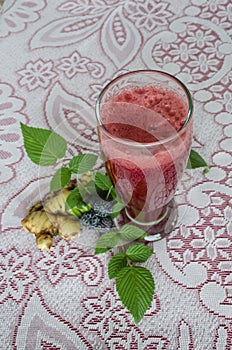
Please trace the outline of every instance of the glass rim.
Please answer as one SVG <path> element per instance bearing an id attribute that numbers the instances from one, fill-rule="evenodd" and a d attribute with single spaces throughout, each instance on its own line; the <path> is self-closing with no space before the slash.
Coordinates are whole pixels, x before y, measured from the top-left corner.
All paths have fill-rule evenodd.
<path id="1" fill-rule="evenodd" d="M 104 86 L 97 98 L 95 111 L 97 119 L 99 125 L 103 127 L 106 132 L 116 141 L 119 143 L 139 147 L 150 147 L 155 146 L 162 145 L 171 141 L 177 138 L 181 132 L 185 129 L 191 119 L 193 112 L 193 103 L 192 98 L 190 92 L 184 83 L 179 79 L 173 75 L 164 71 L 147 69 L 137 70 L 127 72 L 120 75 L 113 79 L 108 83 Z M 107 89 L 112 85 L 123 77 L 131 75 L 139 74 L 137 73 L 158 73 L 164 76 L 166 76 L 174 80 L 181 86 L 187 97 L 188 103 L 188 112 L 185 121 L 172 137 L 170 136 L 164 139 L 152 142 L 146 143 L 141 143 L 131 140 L 120 138 L 115 135 L 109 131 L 103 122 L 100 115 L 100 106 L 102 98 Z"/>

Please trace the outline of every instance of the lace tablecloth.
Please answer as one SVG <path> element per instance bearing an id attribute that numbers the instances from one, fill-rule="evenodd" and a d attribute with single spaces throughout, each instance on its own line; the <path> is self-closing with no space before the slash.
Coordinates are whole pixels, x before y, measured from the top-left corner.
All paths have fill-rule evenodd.
<path id="1" fill-rule="evenodd" d="M 164 0 L 55 0 L 6 0 L 0 15 L 0 119 L 1 204 L 0 269 L 0 350 L 32 350 L 116 349 L 145 350 L 158 349 L 178 350 L 203 349 L 227 350 L 232 348 L 232 182 L 232 70 L 232 3 L 228 0 Z M 48 190 L 49 169 L 46 174 L 30 161 L 24 151 L 19 123 L 54 129 L 65 137 L 77 138 L 80 145 L 89 151 L 98 149 L 96 132 L 92 128 L 95 101 L 102 87 L 115 76 L 127 71 L 138 69 L 159 69 L 174 74 L 186 83 L 192 94 L 195 106 L 193 148 L 201 153 L 212 167 L 208 175 L 199 170 L 186 173 L 176 195 L 179 206 L 179 226 L 169 237 L 154 244 L 154 255 L 147 264 L 155 277 L 156 287 L 153 303 L 140 323 L 136 326 L 131 316 L 123 307 L 116 292 L 114 282 L 109 280 L 107 274 L 108 255 L 93 256 L 88 248 L 78 242 L 59 239 L 49 253 L 37 250 L 33 236 L 23 230 L 20 223 L 27 211 L 27 207 Z"/>

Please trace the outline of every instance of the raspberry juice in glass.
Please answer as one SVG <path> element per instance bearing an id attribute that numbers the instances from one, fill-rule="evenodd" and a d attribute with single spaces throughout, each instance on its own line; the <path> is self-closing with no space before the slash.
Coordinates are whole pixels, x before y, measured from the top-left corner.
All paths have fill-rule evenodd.
<path id="1" fill-rule="evenodd" d="M 192 101 L 190 93 L 183 83 L 173 76 L 167 73 L 151 70 L 142 70 L 127 73 L 120 76 L 109 83 L 101 92 L 96 105 L 96 112 L 98 123 L 98 131 L 101 150 L 107 171 L 120 196 L 126 203 L 124 221 L 138 226 L 147 232 L 147 240 L 153 241 L 163 237 L 173 230 L 176 224 L 177 212 L 173 196 L 184 171 L 189 156 L 192 138 Z"/>

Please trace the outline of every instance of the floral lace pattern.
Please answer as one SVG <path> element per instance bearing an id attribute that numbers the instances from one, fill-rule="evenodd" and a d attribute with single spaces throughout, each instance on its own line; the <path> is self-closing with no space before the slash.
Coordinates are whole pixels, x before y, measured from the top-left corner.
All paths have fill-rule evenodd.
<path id="1" fill-rule="evenodd" d="M 6 37 L 10 35 L 15 33 L 20 32 L 27 28 L 28 23 L 36 22 L 40 17 L 40 12 L 46 5 L 46 1 L 42 0 L 38 3 L 37 1 L 32 0 L 28 1 L 20 0 L 13 0 L 11 1 L 5 1 L 2 11 L 0 19 L 0 37 Z"/>
<path id="2" fill-rule="evenodd" d="M 38 349 L 148 350 L 231 349 L 232 301 L 232 266 L 231 262 L 232 232 L 232 115 L 232 43 L 231 34 L 232 6 L 229 0 L 152 1 L 148 0 L 73 0 L 45 1 L 6 0 L 0 12 L 0 54 L 1 58 L 0 101 L 0 182 L 3 187 L 1 195 L 0 300 L 1 326 L 0 349 Z M 108 279 L 106 267 L 111 254 L 92 256 L 97 233 L 87 230 L 75 241 L 57 240 L 50 253 L 39 251 L 35 245 L 34 238 L 21 228 L 21 221 L 31 203 L 41 199 L 47 191 L 52 169 L 39 168 L 30 162 L 25 153 L 20 128 L 20 122 L 39 127 L 53 129 L 68 140 L 68 156 L 83 152 L 99 153 L 94 107 L 100 91 L 112 78 L 135 69 L 154 69 L 166 71 L 178 77 L 188 86 L 194 101 L 194 131 L 193 148 L 200 152 L 210 165 L 210 172 L 204 175 L 200 170 L 186 172 L 176 194 L 179 216 L 178 226 L 168 237 L 153 244 L 154 254 L 147 264 L 155 277 L 156 287 L 153 302 L 140 324 L 135 325 L 130 314 L 123 306 L 117 294 L 114 282 Z M 199 328 L 199 324 L 204 324 L 204 332 Z"/>
<path id="3" fill-rule="evenodd" d="M 27 63 L 24 69 L 19 71 L 18 74 L 22 76 L 19 81 L 19 85 L 21 86 L 25 86 L 27 87 L 29 91 L 37 89 L 39 87 L 46 89 L 50 84 L 51 80 L 56 76 L 56 74 L 53 70 L 53 65 L 52 61 L 44 62 L 40 59 L 39 60 L 35 62 L 31 62 Z"/>
<path id="4" fill-rule="evenodd" d="M 31 267 L 31 257 L 29 256 L 25 257 L 20 255 L 15 249 L 10 252 L 4 253 L 2 250 L 0 255 L 1 261 L 0 265 L 1 267 L 1 282 L 0 287 L 1 293 L 0 302 L 2 303 L 8 299 L 8 298 L 12 298 L 13 300 L 20 301 L 20 300 L 26 292 L 28 288 L 28 285 L 32 284 L 35 280 L 36 276 Z"/>
<path id="5" fill-rule="evenodd" d="M 18 122 L 25 122 L 27 119 L 23 113 L 22 114 L 25 103 L 23 99 L 17 97 L 12 86 L 6 83 L 0 83 L 0 114 L 1 118 L 0 123 L 0 139 L 2 147 L 3 147 L 0 153 L 0 162 L 1 166 L 0 179 L 0 183 L 4 183 L 13 179 L 15 175 L 15 169 L 16 165 L 22 157 L 22 152 L 20 148 L 22 145 L 22 138 L 20 133 L 18 129 Z"/>

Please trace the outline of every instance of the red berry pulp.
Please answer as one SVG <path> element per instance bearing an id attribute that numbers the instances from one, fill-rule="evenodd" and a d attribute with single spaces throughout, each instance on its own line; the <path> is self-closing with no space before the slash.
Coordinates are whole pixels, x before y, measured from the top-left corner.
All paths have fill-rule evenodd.
<path id="1" fill-rule="evenodd" d="M 190 149 L 192 134 L 191 121 L 183 130 L 178 131 L 185 122 L 188 114 L 188 109 L 181 97 L 171 90 L 165 90 L 160 87 L 150 86 L 139 88 L 139 87 L 123 90 L 117 95 L 108 100 L 101 108 L 101 117 L 104 127 L 99 128 L 99 134 L 102 151 L 106 164 L 107 170 L 119 193 L 127 203 L 131 215 L 135 217 L 139 216 L 145 221 L 151 221 L 156 220 L 158 216 L 162 215 L 162 211 L 165 206 L 172 198 L 178 182 L 185 168 Z"/>

